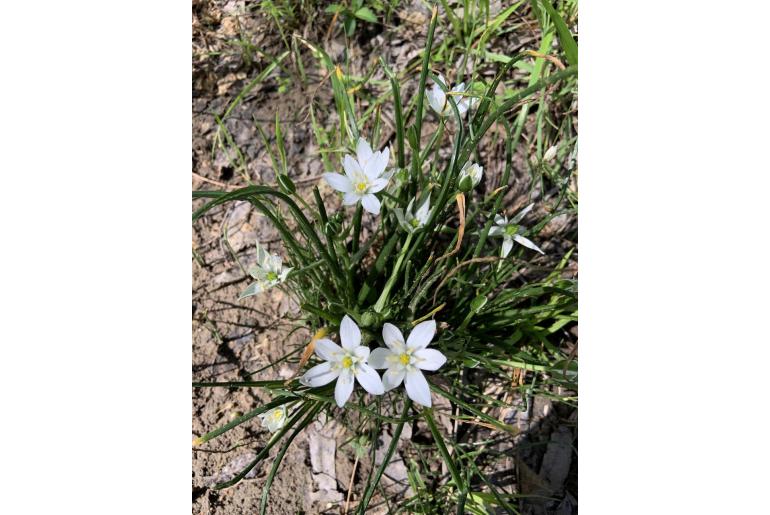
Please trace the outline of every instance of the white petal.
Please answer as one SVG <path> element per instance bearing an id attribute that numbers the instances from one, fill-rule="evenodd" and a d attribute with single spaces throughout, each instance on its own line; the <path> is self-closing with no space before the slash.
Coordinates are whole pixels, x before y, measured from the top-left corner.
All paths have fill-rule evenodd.
<path id="1" fill-rule="evenodd" d="M 355 204 L 361 200 L 362 196 L 357 193 L 353 192 L 348 192 L 350 193 L 345 193 L 343 197 L 343 205 L 351 205 Z"/>
<path id="2" fill-rule="evenodd" d="M 372 367 L 366 364 L 361 364 L 356 367 L 355 376 L 360 385 L 368 392 L 373 395 L 382 395 L 384 392 L 384 387 L 381 378 Z"/>
<path id="3" fill-rule="evenodd" d="M 410 399 L 426 407 L 431 407 L 431 402 L 430 389 L 427 381 L 421 371 L 417 369 L 413 369 L 406 373 L 405 382 L 406 392 Z"/>
<path id="4" fill-rule="evenodd" d="M 362 175 L 363 171 L 361 167 L 357 161 L 353 157 L 349 155 L 345 155 L 343 159 L 343 167 L 347 176 L 351 182 L 354 180 L 356 175 Z"/>
<path id="5" fill-rule="evenodd" d="M 341 360 L 343 356 L 343 351 L 341 347 L 329 339 L 324 338 L 316 341 L 314 350 L 315 354 L 326 361 L 333 362 L 337 362 Z"/>
<path id="6" fill-rule="evenodd" d="M 496 224 L 502 226 L 506 225 L 508 224 L 507 217 L 502 216 L 498 214 L 496 214 L 494 219 Z"/>
<path id="7" fill-rule="evenodd" d="M 381 176 L 388 164 L 389 160 L 389 148 L 386 147 L 383 151 L 374 153 L 364 166 L 364 172 L 371 182 L 373 181 Z"/>
<path id="8" fill-rule="evenodd" d="M 395 325 L 388 323 L 383 324 L 382 336 L 385 344 L 393 351 L 397 353 L 402 353 L 404 346 L 404 338 L 402 333 Z"/>
<path id="9" fill-rule="evenodd" d="M 414 365 L 419 368 L 425 370 L 434 371 L 441 367 L 447 360 L 446 356 L 438 350 L 429 348 L 425 348 L 414 353 L 415 360 Z"/>
<path id="10" fill-rule="evenodd" d="M 465 91 L 465 83 L 463 82 L 459 84 L 452 88 L 452 91 L 456 93 L 461 93 Z"/>
<path id="11" fill-rule="evenodd" d="M 370 187 L 369 185 L 368 192 L 371 193 L 376 193 L 382 190 L 387 186 L 388 182 L 386 179 L 380 178 L 376 178 L 372 183 Z"/>
<path id="12" fill-rule="evenodd" d="M 512 218 L 511 223 L 517 223 L 524 218 L 525 215 L 531 211 L 534 205 L 534 203 L 532 203 L 524 208 Z"/>
<path id="13" fill-rule="evenodd" d="M 352 393 L 354 385 L 353 374 L 349 369 L 345 369 L 340 375 L 337 381 L 334 394 L 337 405 L 342 409 Z"/>
<path id="14" fill-rule="evenodd" d="M 330 186 L 334 189 L 341 192 L 346 193 L 351 192 L 353 189 L 352 185 L 350 181 L 346 176 L 336 173 L 324 173 L 323 177 Z"/>
<path id="15" fill-rule="evenodd" d="M 505 236 L 503 242 L 501 251 L 501 255 L 503 258 L 507 257 L 511 250 L 513 246 L 513 242 L 511 238 L 507 236 Z"/>
<path id="16" fill-rule="evenodd" d="M 391 368 L 386 371 L 382 376 L 382 380 L 385 391 L 391 390 L 399 386 L 403 380 L 405 376 L 405 370 L 402 368 Z"/>
<path id="17" fill-rule="evenodd" d="M 355 322 L 347 315 L 345 315 L 342 320 L 340 326 L 340 336 L 342 347 L 352 352 L 356 347 L 360 346 L 361 338 L 361 333 L 359 328 Z"/>
<path id="18" fill-rule="evenodd" d="M 368 358 L 368 364 L 372 367 L 376 369 L 381 369 L 388 368 L 389 365 L 387 361 L 390 356 L 393 356 L 393 353 L 388 349 L 383 347 L 379 347 L 372 350 Z"/>
<path id="19" fill-rule="evenodd" d="M 370 355 L 370 350 L 368 347 L 364 346 L 360 346 L 353 349 L 353 353 L 356 357 L 361 358 L 364 363 L 367 361 Z"/>
<path id="20" fill-rule="evenodd" d="M 517 234 L 512 237 L 517 242 L 526 247 L 536 251 L 544 255 L 545 253 L 531 241 L 523 236 Z"/>
<path id="21" fill-rule="evenodd" d="M 365 165 L 366 162 L 372 157 L 373 153 L 371 147 L 365 139 L 361 137 L 359 137 L 356 148 L 356 152 L 358 161 L 361 165 Z"/>
<path id="22" fill-rule="evenodd" d="M 239 300 L 256 294 L 261 293 L 264 289 L 265 284 L 260 281 L 253 283 L 246 288 L 239 296 Z"/>
<path id="23" fill-rule="evenodd" d="M 424 225 L 427 221 L 429 215 L 430 209 L 430 194 L 418 208 L 416 214 L 415 212 L 415 217 L 420 223 Z"/>
<path id="24" fill-rule="evenodd" d="M 414 349 L 421 349 L 426 347 L 433 338 L 436 332 L 436 324 L 435 320 L 429 320 L 419 323 L 411 332 L 406 342 L 407 348 Z"/>
<path id="25" fill-rule="evenodd" d="M 488 235 L 490 236 L 494 236 L 496 237 L 504 235 L 504 228 L 498 225 L 495 225 L 490 228 Z"/>
<path id="26" fill-rule="evenodd" d="M 374 215 L 378 215 L 380 211 L 380 202 L 374 194 L 369 193 L 361 197 L 362 205 L 364 209 Z"/>
<path id="27" fill-rule="evenodd" d="M 300 379 L 301 384 L 312 387 L 319 387 L 327 384 L 333 381 L 339 375 L 339 371 L 332 370 L 330 363 L 326 362 L 315 366 L 307 371 Z"/>

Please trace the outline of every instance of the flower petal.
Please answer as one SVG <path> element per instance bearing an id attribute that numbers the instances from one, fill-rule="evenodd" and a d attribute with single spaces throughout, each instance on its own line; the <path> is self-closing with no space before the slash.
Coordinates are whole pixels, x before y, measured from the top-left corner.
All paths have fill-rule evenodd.
<path id="1" fill-rule="evenodd" d="M 371 147 L 367 141 L 363 138 L 359 137 L 356 148 L 357 159 L 359 163 L 363 166 L 365 166 L 366 162 L 372 157 L 373 153 Z"/>
<path id="2" fill-rule="evenodd" d="M 391 368 L 386 371 L 382 376 L 382 380 L 385 391 L 391 390 L 399 386 L 404 379 L 406 373 L 404 368 Z"/>
<path id="3" fill-rule="evenodd" d="M 378 347 L 371 351 L 368 358 L 368 364 L 372 367 L 376 369 L 381 369 L 388 368 L 389 365 L 387 361 L 389 357 L 394 354 L 388 349 L 383 347 Z"/>
<path id="4" fill-rule="evenodd" d="M 498 225 L 493 225 L 490 229 L 488 235 L 498 237 L 503 235 L 504 233 L 504 228 Z"/>
<path id="5" fill-rule="evenodd" d="M 258 281 L 251 284 L 239 295 L 238 299 L 240 300 L 250 296 L 255 295 L 264 291 L 264 282 Z"/>
<path id="6" fill-rule="evenodd" d="M 340 375 L 335 386 L 335 390 L 334 394 L 337 405 L 342 409 L 352 393 L 354 385 L 353 374 L 349 369 L 345 369 Z"/>
<path id="7" fill-rule="evenodd" d="M 340 336 L 342 347 L 352 352 L 356 347 L 360 346 L 361 338 L 361 333 L 359 328 L 355 322 L 347 315 L 345 315 L 342 320 L 340 326 Z"/>
<path id="8" fill-rule="evenodd" d="M 517 223 L 524 218 L 525 215 L 531 211 L 534 205 L 534 203 L 530 204 L 524 208 L 512 218 L 511 223 Z"/>
<path id="9" fill-rule="evenodd" d="M 374 194 L 370 193 L 361 197 L 362 205 L 364 209 L 374 215 L 378 215 L 380 211 L 380 201 Z"/>
<path id="10" fill-rule="evenodd" d="M 503 242 L 501 250 L 501 255 L 503 258 L 507 257 L 511 250 L 513 246 L 513 242 L 511 238 L 507 236 L 505 236 Z"/>
<path id="11" fill-rule="evenodd" d="M 526 247 L 536 251 L 544 255 L 545 253 L 536 245 L 528 239 L 520 235 L 517 234 L 512 237 L 515 241 Z"/>
<path id="12" fill-rule="evenodd" d="M 364 166 L 364 172 L 371 182 L 380 177 L 385 170 L 389 162 L 389 149 L 387 146 L 383 151 L 374 153 Z"/>
<path id="13" fill-rule="evenodd" d="M 385 390 L 381 378 L 372 367 L 366 364 L 361 364 L 356 367 L 355 374 L 356 379 L 363 388 L 369 393 L 373 395 L 382 395 Z"/>
<path id="14" fill-rule="evenodd" d="M 356 175 L 362 175 L 363 171 L 361 167 L 357 161 L 353 157 L 349 155 L 345 155 L 343 159 L 343 167 L 347 176 L 351 182 L 355 180 Z"/>
<path id="15" fill-rule="evenodd" d="M 386 322 L 383 326 L 382 335 L 384 342 L 388 348 L 397 353 L 403 352 L 404 346 L 404 338 L 402 332 L 394 325 Z"/>
<path id="16" fill-rule="evenodd" d="M 376 193 L 384 189 L 388 185 L 388 180 L 381 178 L 376 178 L 369 187 L 368 190 L 369 193 Z"/>
<path id="17" fill-rule="evenodd" d="M 345 193 L 351 192 L 353 189 L 352 184 L 349 178 L 341 174 L 337 173 L 324 173 L 323 177 L 326 181 L 334 190 L 339 191 Z"/>
<path id="18" fill-rule="evenodd" d="M 314 350 L 316 355 L 318 355 L 323 360 L 331 362 L 339 362 L 343 356 L 343 349 L 338 345 L 329 339 L 323 338 L 316 341 Z"/>
<path id="19" fill-rule="evenodd" d="M 425 348 L 415 352 L 414 355 L 415 359 L 414 365 L 419 368 L 424 370 L 435 371 L 446 363 L 447 359 L 445 355 L 436 349 L 429 348 Z"/>
<path id="20" fill-rule="evenodd" d="M 370 355 L 370 350 L 368 347 L 364 346 L 360 346 L 353 349 L 353 354 L 357 357 L 362 359 L 364 363 L 366 363 Z"/>
<path id="21" fill-rule="evenodd" d="M 407 394 L 412 400 L 426 407 L 431 407 L 431 402 L 430 389 L 427 381 L 421 371 L 415 368 L 407 372 L 405 378 L 405 386 Z"/>
<path id="22" fill-rule="evenodd" d="M 427 221 L 430 211 L 430 193 L 418 208 L 415 214 L 415 218 L 422 224 L 424 225 Z"/>
<path id="23" fill-rule="evenodd" d="M 353 192 L 348 192 L 350 193 L 345 193 L 343 197 L 343 205 L 351 205 L 355 204 L 361 200 L 362 196 L 357 193 Z"/>
<path id="24" fill-rule="evenodd" d="M 496 214 L 494 220 L 497 225 L 503 226 L 508 224 L 507 217 L 502 216 L 498 214 Z"/>
<path id="25" fill-rule="evenodd" d="M 407 340 L 406 343 L 407 348 L 414 349 L 416 350 L 425 348 L 431 341 L 435 335 L 436 331 L 436 324 L 435 320 L 428 320 L 421 323 L 414 327 Z"/>
<path id="26" fill-rule="evenodd" d="M 328 384 L 338 377 L 339 373 L 338 371 L 332 370 L 330 362 L 324 362 L 308 370 L 300 379 L 301 384 L 315 388 Z"/>

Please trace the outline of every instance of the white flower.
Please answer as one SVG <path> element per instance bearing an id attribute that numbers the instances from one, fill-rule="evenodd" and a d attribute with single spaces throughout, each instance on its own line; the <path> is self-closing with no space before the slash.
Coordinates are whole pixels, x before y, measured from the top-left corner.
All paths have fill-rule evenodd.
<path id="1" fill-rule="evenodd" d="M 337 173 L 325 173 L 324 178 L 333 189 L 344 193 L 343 205 L 353 205 L 360 201 L 364 209 L 375 215 L 379 214 L 380 208 L 380 201 L 374 194 L 384 189 L 393 173 L 384 173 L 389 161 L 389 149 L 386 148 L 382 151 L 373 152 L 370 146 L 363 138 L 359 138 L 357 143 L 356 158 L 346 154 L 343 160 L 344 175 Z"/>
<path id="2" fill-rule="evenodd" d="M 405 212 L 399 208 L 394 208 L 394 211 L 401 227 L 408 232 L 412 232 L 424 226 L 428 219 L 430 211 L 430 196 L 429 194 L 415 212 L 413 209 L 413 204 L 415 199 L 410 200 Z"/>
<path id="3" fill-rule="evenodd" d="M 285 425 L 287 419 L 286 406 L 279 406 L 257 416 L 261 420 L 262 426 L 267 428 L 271 432 L 275 432 Z"/>
<path id="4" fill-rule="evenodd" d="M 438 84 L 434 84 L 431 89 L 426 89 L 426 96 L 429 104 L 439 115 L 444 116 L 450 115 L 453 111 L 451 106 L 448 101 L 446 93 L 442 90 Z M 460 116 L 464 116 L 468 109 L 474 105 L 476 99 L 462 94 L 466 88 L 465 83 L 461 83 L 450 90 L 451 93 L 455 93 L 454 97 L 457 104 L 457 108 Z M 442 74 L 438 75 L 439 82 L 448 88 L 447 83 Z"/>
<path id="5" fill-rule="evenodd" d="M 257 251 L 257 265 L 249 268 L 248 272 L 256 281 L 250 285 L 240 294 L 239 299 L 260 293 L 286 280 L 288 274 L 292 269 L 292 267 L 284 267 L 280 256 L 269 254 L 257 241 L 256 245 Z"/>
<path id="6" fill-rule="evenodd" d="M 510 252 L 513 246 L 513 242 L 515 241 L 524 246 L 543 254 L 545 253 L 531 241 L 520 234 L 526 230 L 517 223 L 533 208 L 534 204 L 530 204 L 522 210 L 509 221 L 505 216 L 495 215 L 495 221 L 496 225 L 491 228 L 488 235 L 492 236 L 503 237 L 503 242 L 501 256 L 506 257 Z"/>
<path id="7" fill-rule="evenodd" d="M 461 170 L 458 179 L 458 183 L 462 189 L 462 182 L 465 177 L 470 177 L 471 181 L 471 188 L 467 188 L 469 190 L 476 187 L 480 182 L 482 178 L 483 174 L 483 167 L 476 163 L 466 162 L 466 163 Z"/>
<path id="8" fill-rule="evenodd" d="M 395 326 L 386 322 L 383 327 L 382 335 L 387 348 L 380 347 L 372 351 L 369 360 L 369 364 L 376 369 L 387 369 L 382 378 L 385 390 L 388 391 L 400 385 L 404 381 L 407 394 L 412 400 L 426 407 L 431 407 L 431 399 L 429 385 L 421 370 L 435 371 L 446 362 L 446 358 L 439 350 L 426 348 L 436 333 L 436 324 L 433 319 L 419 324 L 413 329 L 405 343 L 401 331 Z"/>
<path id="9" fill-rule="evenodd" d="M 557 155 L 558 145 L 554 145 L 550 147 L 549 147 L 544 154 L 543 159 L 545 161 L 551 162 L 556 156 Z"/>
<path id="10" fill-rule="evenodd" d="M 352 393 L 355 378 L 366 391 L 374 395 L 380 395 L 384 393 L 383 384 L 379 376 L 373 368 L 366 363 L 370 353 L 369 347 L 360 345 L 361 339 L 361 332 L 355 322 L 349 317 L 345 315 L 341 322 L 339 331 L 342 347 L 328 339 L 324 338 L 316 341 L 314 351 L 325 362 L 315 366 L 306 372 L 300 379 L 301 384 L 312 387 L 319 387 L 327 384 L 337 379 L 334 396 L 338 406 L 343 407 Z"/>

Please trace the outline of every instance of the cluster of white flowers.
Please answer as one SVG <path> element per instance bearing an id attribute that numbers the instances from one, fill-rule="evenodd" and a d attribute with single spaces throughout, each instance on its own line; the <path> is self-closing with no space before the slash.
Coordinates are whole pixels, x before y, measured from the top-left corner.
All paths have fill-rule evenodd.
<path id="1" fill-rule="evenodd" d="M 361 345 L 361 333 L 359 327 L 349 316 L 345 315 L 340 325 L 341 347 L 329 339 L 320 339 L 315 342 L 315 352 L 324 362 L 308 370 L 300 379 L 301 384 L 311 387 L 320 387 L 337 380 L 334 395 L 337 406 L 343 407 L 352 393 L 355 380 L 370 394 L 379 395 L 395 388 L 404 382 L 407 395 L 414 401 L 424 406 L 431 407 L 430 387 L 421 370 L 435 371 L 446 362 L 446 358 L 439 350 L 427 348 L 436 333 L 436 325 L 434 320 L 422 322 L 415 327 L 405 341 L 400 330 L 390 323 L 385 323 L 382 331 L 383 341 L 387 347 L 380 347 L 370 352 L 368 347 Z M 375 369 L 387 369 L 382 378 L 376 373 Z"/>

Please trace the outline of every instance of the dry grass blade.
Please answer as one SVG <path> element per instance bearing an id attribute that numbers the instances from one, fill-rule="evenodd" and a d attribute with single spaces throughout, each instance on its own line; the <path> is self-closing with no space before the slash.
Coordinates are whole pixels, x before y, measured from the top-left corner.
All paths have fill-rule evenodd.
<path id="1" fill-rule="evenodd" d="M 458 234 L 457 241 L 453 250 L 437 259 L 437 262 L 443 259 L 450 257 L 458 252 L 460 248 L 464 234 L 465 228 L 465 196 L 463 192 L 456 194 L 456 202 L 458 207 L 458 211 L 460 223 L 458 229 Z"/>
<path id="2" fill-rule="evenodd" d="M 303 351 L 296 372 L 290 378 L 286 380 L 284 384 L 287 385 L 297 377 L 312 355 L 315 347 L 315 342 L 328 334 L 329 330 L 327 327 L 322 327 L 315 333 L 308 344 Z"/>

